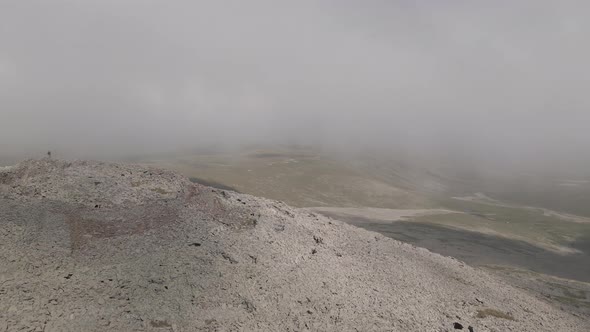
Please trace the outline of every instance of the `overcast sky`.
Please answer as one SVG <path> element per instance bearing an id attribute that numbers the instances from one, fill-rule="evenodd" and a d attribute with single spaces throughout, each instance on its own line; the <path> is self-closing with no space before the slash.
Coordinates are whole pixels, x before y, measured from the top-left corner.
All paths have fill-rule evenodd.
<path id="1" fill-rule="evenodd" d="M 40 1 L 0 0 L 0 155 L 49 149 L 89 155 L 111 152 L 149 152 L 214 143 L 237 144 L 247 142 L 292 142 L 347 146 L 404 146 L 411 149 L 456 150 L 497 155 L 502 158 L 579 157 L 590 152 L 590 1 L 391 1 L 144 1 Z"/>

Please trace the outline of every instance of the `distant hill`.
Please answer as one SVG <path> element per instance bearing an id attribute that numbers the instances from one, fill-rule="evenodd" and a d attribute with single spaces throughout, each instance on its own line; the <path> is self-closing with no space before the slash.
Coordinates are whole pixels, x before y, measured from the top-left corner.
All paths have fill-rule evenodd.
<path id="1" fill-rule="evenodd" d="M 326 152 L 317 149 L 298 147 L 275 147 L 271 148 L 247 148 L 229 151 L 210 151 L 152 157 L 147 157 L 134 161 L 174 170 L 200 181 L 209 181 L 246 193 L 281 200 L 298 207 L 311 206 L 338 206 L 343 207 L 418 208 L 447 207 L 448 197 L 467 196 L 482 193 L 495 199 L 516 205 L 542 207 L 560 212 L 590 217 L 590 182 L 590 174 L 578 173 L 566 175 L 558 173 L 525 172 L 453 160 L 436 159 L 432 157 L 408 154 L 386 154 L 375 151 L 353 154 L 341 154 Z"/>

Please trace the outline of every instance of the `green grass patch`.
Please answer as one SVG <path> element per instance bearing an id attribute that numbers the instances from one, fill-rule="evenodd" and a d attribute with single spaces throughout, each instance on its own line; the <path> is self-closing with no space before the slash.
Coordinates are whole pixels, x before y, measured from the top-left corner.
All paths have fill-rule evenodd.
<path id="1" fill-rule="evenodd" d="M 457 214 L 421 217 L 421 219 L 437 223 L 449 224 L 481 226 L 506 234 L 512 234 L 538 241 L 543 241 L 561 245 L 569 245 L 577 239 L 590 236 L 590 224 L 565 221 L 553 216 L 545 216 L 541 210 L 515 207 L 507 207 L 453 199 L 438 199 L 439 203 L 447 208 L 465 213 L 462 217 Z"/>

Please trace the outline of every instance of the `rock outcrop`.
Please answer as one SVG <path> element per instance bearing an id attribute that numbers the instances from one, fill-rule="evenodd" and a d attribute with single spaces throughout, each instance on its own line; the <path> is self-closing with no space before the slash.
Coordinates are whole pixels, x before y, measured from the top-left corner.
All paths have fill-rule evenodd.
<path id="1" fill-rule="evenodd" d="M 297 210 L 279 202 L 198 185 L 175 173 L 140 166 L 83 161 L 70 162 L 46 159 L 29 161 L 0 169 L 0 331 L 362 331 L 454 331 L 460 326 L 476 331 L 589 331 L 590 324 L 496 278 L 454 259 L 442 256 L 309 212 Z"/>

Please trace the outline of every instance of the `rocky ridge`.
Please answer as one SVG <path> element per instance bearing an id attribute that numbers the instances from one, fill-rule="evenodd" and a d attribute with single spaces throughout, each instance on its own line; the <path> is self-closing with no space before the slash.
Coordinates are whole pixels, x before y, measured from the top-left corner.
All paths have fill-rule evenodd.
<path id="1" fill-rule="evenodd" d="M 590 322 L 560 310 L 526 292 L 507 285 L 500 279 L 449 257 L 445 257 L 307 211 L 297 210 L 279 202 L 198 185 L 173 172 L 134 165 L 44 159 L 26 161 L 14 166 L 0 168 L 0 331 L 404 331 L 588 331 Z"/>

